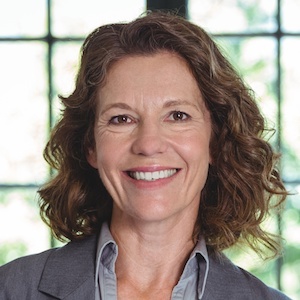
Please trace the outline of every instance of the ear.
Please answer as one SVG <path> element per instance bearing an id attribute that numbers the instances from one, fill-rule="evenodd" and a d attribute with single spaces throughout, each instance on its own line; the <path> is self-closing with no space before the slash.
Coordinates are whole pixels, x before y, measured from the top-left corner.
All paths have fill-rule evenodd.
<path id="1" fill-rule="evenodd" d="M 88 149 L 88 153 L 86 154 L 86 158 L 88 162 L 93 168 L 98 169 L 97 160 L 97 154 L 95 149 L 90 149 L 92 148 Z"/>

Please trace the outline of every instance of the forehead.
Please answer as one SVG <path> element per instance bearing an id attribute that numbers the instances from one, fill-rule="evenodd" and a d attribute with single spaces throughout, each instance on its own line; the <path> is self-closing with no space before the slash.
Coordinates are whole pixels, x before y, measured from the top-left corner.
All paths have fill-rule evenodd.
<path id="1" fill-rule="evenodd" d="M 167 91 L 182 94 L 194 93 L 201 94 L 199 89 L 198 84 L 190 70 L 188 63 L 180 56 L 178 54 L 167 52 L 160 52 L 152 55 L 142 55 L 126 56 L 114 63 L 109 69 L 104 83 L 99 89 L 100 96 L 116 96 L 119 92 L 124 96 L 133 92 L 138 93 L 138 92 L 152 94 L 165 92 Z"/>

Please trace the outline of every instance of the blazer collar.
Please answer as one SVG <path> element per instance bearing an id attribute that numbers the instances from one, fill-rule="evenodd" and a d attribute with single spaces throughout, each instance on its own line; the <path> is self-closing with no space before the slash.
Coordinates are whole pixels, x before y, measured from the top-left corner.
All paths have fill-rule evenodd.
<path id="1" fill-rule="evenodd" d="M 39 285 L 38 289 L 42 292 L 60 299 L 68 299 L 67 297 L 72 294 L 72 299 L 81 299 L 74 297 L 76 293 L 87 299 L 84 295 L 84 291 L 88 294 L 95 294 L 95 261 L 97 238 L 95 235 L 82 240 L 70 242 L 66 246 L 54 250 L 49 257 L 45 265 Z"/>

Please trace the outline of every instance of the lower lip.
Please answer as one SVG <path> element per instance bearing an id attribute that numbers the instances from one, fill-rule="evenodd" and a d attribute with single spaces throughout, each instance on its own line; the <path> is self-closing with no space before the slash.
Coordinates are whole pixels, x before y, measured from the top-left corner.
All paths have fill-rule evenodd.
<path id="1" fill-rule="evenodd" d="M 163 178 L 151 181 L 141 180 L 137 180 L 129 176 L 127 172 L 123 172 L 123 173 L 126 177 L 126 179 L 130 181 L 132 183 L 139 188 L 145 188 L 143 189 L 159 187 L 163 185 L 167 184 L 173 180 L 179 174 L 181 170 L 178 170 L 176 173 L 169 177 L 165 178 Z"/>

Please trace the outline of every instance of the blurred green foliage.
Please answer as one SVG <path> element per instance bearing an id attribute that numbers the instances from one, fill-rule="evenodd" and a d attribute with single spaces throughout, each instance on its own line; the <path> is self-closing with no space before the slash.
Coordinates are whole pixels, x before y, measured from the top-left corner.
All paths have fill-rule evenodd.
<path id="1" fill-rule="evenodd" d="M 12 243 L 7 243 L 0 245 L 0 266 L 19 257 L 23 256 L 27 254 L 27 247 L 24 243 L 18 242 L 10 242 Z"/>

